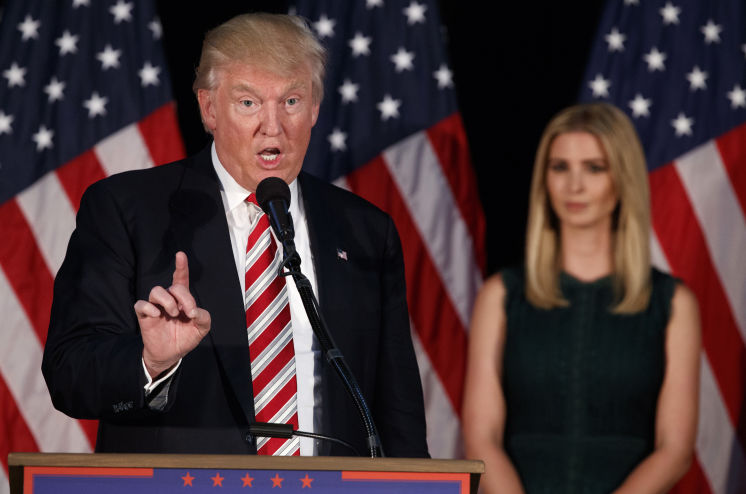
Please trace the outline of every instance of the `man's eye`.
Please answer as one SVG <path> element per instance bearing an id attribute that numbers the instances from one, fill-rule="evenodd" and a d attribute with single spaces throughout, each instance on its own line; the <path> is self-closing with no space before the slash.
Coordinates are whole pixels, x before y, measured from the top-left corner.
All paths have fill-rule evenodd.
<path id="1" fill-rule="evenodd" d="M 292 106 L 298 103 L 298 98 L 290 98 L 288 99 L 287 100 L 287 104 L 291 106 Z"/>
<path id="2" fill-rule="evenodd" d="M 246 107 L 250 107 L 254 106 L 254 102 L 250 100 L 243 100 L 242 99 L 241 104 Z"/>

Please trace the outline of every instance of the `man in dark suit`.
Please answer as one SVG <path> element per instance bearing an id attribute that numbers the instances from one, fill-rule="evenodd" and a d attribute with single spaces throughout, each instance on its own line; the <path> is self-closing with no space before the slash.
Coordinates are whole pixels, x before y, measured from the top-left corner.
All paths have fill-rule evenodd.
<path id="1" fill-rule="evenodd" d="M 214 137 L 213 145 L 191 158 L 148 170 L 122 173 L 96 183 L 84 195 L 64 262 L 57 276 L 49 333 L 42 368 L 55 406 L 72 417 L 100 419 L 96 450 L 111 452 L 252 453 L 262 448 L 248 430 L 258 415 L 252 385 L 252 365 L 258 357 L 250 352 L 247 334 L 249 289 L 247 234 L 263 216 L 248 200 L 262 179 L 277 176 L 290 185 L 301 267 L 316 287 L 322 315 L 358 381 L 378 428 L 387 456 L 427 457 L 422 391 L 410 336 L 401 246 L 391 218 L 361 198 L 300 172 L 323 93 L 324 50 L 302 20 L 288 16 L 255 14 L 236 17 L 207 34 L 194 86 L 205 127 Z M 353 403 L 327 363 L 323 362 L 299 303 L 293 281 L 287 283 L 297 374 L 297 427 L 345 440 L 361 451 L 367 451 L 365 430 Z M 350 455 L 342 446 L 311 442 L 300 446 L 301 454 Z"/>

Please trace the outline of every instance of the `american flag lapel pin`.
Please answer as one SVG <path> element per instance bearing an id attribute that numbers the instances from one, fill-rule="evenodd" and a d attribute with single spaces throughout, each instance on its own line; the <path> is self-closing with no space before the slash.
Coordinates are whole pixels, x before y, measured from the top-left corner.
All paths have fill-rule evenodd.
<path id="1" fill-rule="evenodd" d="M 346 261 L 348 260 L 347 253 L 346 251 L 339 248 L 337 248 L 336 252 L 339 259 Z"/>

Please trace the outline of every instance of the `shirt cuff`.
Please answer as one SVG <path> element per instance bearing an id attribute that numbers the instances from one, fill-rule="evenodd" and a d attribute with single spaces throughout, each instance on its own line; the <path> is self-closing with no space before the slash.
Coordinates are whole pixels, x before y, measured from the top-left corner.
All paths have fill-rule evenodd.
<path id="1" fill-rule="evenodd" d="M 173 366 L 169 372 L 161 376 L 155 381 L 150 376 L 143 359 L 141 359 L 144 373 L 147 380 L 146 384 L 144 385 L 145 395 L 147 396 L 159 385 L 170 378 L 176 371 L 179 367 L 182 360 L 181 359 Z"/>

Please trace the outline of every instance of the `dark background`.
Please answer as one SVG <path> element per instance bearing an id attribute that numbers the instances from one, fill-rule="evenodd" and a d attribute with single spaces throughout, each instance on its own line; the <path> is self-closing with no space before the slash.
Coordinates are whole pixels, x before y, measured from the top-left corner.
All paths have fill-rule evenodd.
<path id="1" fill-rule="evenodd" d="M 440 0 L 439 4 L 461 112 L 465 125 L 487 224 L 488 273 L 521 261 L 523 252 L 528 190 L 535 148 L 545 123 L 560 109 L 575 102 L 603 4 L 602 0 L 563 2 L 544 0 L 521 0 L 505 2 L 470 2 L 462 0 Z M 287 2 L 262 0 L 192 2 L 158 0 L 157 5 L 163 28 L 163 37 L 183 134 L 188 153 L 196 152 L 207 142 L 191 87 L 204 32 L 233 16 L 248 11 L 287 12 Z"/>

